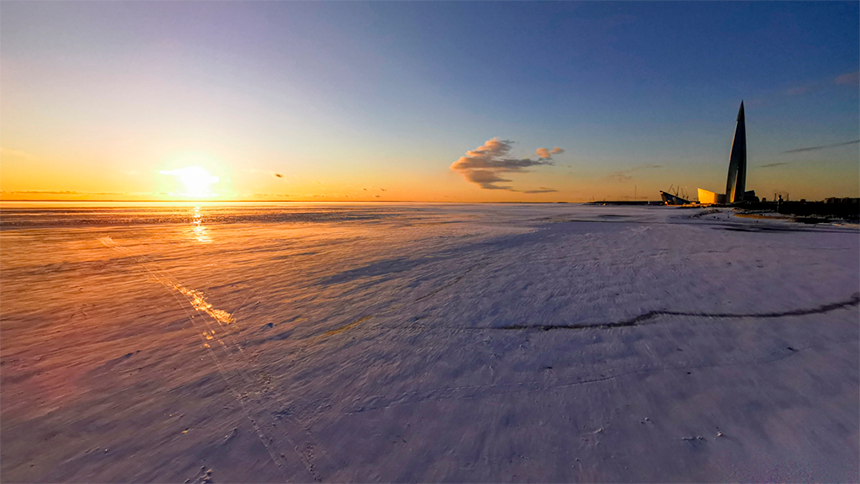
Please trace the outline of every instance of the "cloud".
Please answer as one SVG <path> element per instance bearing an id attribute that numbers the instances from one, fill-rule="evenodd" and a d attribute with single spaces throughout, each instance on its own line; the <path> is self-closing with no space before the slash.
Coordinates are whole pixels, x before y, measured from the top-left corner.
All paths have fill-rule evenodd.
<path id="1" fill-rule="evenodd" d="M 463 176 L 469 181 L 477 184 L 486 189 L 497 190 L 495 189 L 512 190 L 512 188 L 508 186 L 499 186 L 495 183 L 509 182 L 512 180 L 499 177 L 494 171 L 486 170 L 470 170 L 462 173 Z"/>
<path id="2" fill-rule="evenodd" d="M 261 193 L 255 193 L 251 195 L 246 195 L 242 197 L 245 198 L 268 199 L 277 198 L 285 198 L 290 197 L 293 195 L 285 194 Z"/>
<path id="3" fill-rule="evenodd" d="M 841 85 L 857 85 L 860 81 L 860 71 L 856 71 L 854 72 L 847 73 L 839 76 L 834 79 L 834 83 Z"/>
<path id="4" fill-rule="evenodd" d="M 626 182 L 631 180 L 634 178 L 631 174 L 637 171 L 648 169 L 658 169 L 662 167 L 662 165 L 651 164 L 653 165 L 641 165 L 630 169 L 617 171 L 609 174 L 607 178 L 620 182 Z"/>
<path id="5" fill-rule="evenodd" d="M 557 190 L 551 188 L 543 187 L 539 187 L 539 189 L 522 191 L 524 192 L 522 193 L 530 194 L 549 193 L 553 192 L 557 192 Z"/>
<path id="6" fill-rule="evenodd" d="M 499 174 L 514 172 L 525 172 L 527 168 L 544 165 L 553 165 L 549 151 L 543 147 L 536 150 L 537 160 L 529 158 L 511 158 L 510 153 L 513 141 L 501 140 L 497 137 L 487 141 L 481 146 L 473 150 L 467 151 L 465 156 L 460 158 L 450 166 L 450 169 L 460 174 L 468 181 L 476 184 L 484 189 L 518 191 L 508 185 L 498 185 L 512 180 L 504 178 Z"/>
<path id="7" fill-rule="evenodd" d="M 51 190 L 11 190 L 13 191 L 6 190 L 2 190 L 0 193 L 11 194 L 33 194 L 70 195 L 78 195 L 91 194 L 91 192 L 83 192 L 68 190 L 53 191 Z"/>
<path id="8" fill-rule="evenodd" d="M 860 139 L 846 142 L 839 143 L 827 145 L 815 146 L 795 149 L 782 152 L 783 154 L 812 151 L 818 150 L 835 147 L 843 146 L 860 143 Z"/>
<path id="9" fill-rule="evenodd" d="M 496 183 L 502 183 L 512 181 L 505 178 L 503 178 L 497 175 L 494 171 L 488 170 L 466 170 L 460 173 L 467 180 L 489 190 L 514 190 L 510 187 L 496 185 Z"/>
<path id="10" fill-rule="evenodd" d="M 807 96 L 831 89 L 834 85 L 838 85 L 856 87 L 860 84 L 860 71 L 855 71 L 842 74 L 836 77 L 829 77 L 816 79 L 797 85 L 791 85 L 772 90 L 768 93 L 763 93 L 763 97 L 757 98 L 744 99 L 744 102 L 747 107 L 757 107 L 778 105 L 786 102 L 787 98 L 798 96 Z"/>
<path id="11" fill-rule="evenodd" d="M 555 147 L 550 150 L 546 148 L 539 148 L 536 150 L 536 154 L 539 158 L 544 159 L 550 159 L 553 154 L 559 154 L 564 153 L 565 150 L 559 147 Z"/>
<path id="12" fill-rule="evenodd" d="M 166 193 L 144 192 L 96 192 L 69 190 L 0 190 L 0 194 L 15 196 L 30 196 L 34 195 L 45 196 L 73 196 L 77 198 L 83 197 L 94 196 L 139 197 L 152 197 L 162 195 L 167 195 Z"/>
<path id="13" fill-rule="evenodd" d="M 760 164 L 759 168 L 768 168 L 780 166 L 790 164 L 787 162 L 774 162 L 776 163 L 772 163 L 761 165 Z"/>
<path id="14" fill-rule="evenodd" d="M 26 159 L 31 159 L 36 158 L 31 154 L 23 151 L 10 149 L 2 147 L 0 147 L 0 155 L 15 157 L 18 157 Z"/>
<path id="15" fill-rule="evenodd" d="M 626 182 L 632 180 L 632 176 L 628 175 L 628 171 L 617 171 L 619 172 L 614 172 L 608 175 L 609 179 L 619 182 Z"/>

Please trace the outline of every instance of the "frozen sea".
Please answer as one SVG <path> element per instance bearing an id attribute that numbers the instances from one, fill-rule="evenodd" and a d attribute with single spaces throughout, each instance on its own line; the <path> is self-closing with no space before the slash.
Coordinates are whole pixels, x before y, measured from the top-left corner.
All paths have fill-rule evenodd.
<path id="1" fill-rule="evenodd" d="M 802 225 L 783 220 L 738 216 L 728 210 L 573 205 L 289 204 L 34 204 L 2 202 L 0 212 L 0 479 L 4 482 L 455 482 L 860 481 L 860 233 L 856 225 Z"/>

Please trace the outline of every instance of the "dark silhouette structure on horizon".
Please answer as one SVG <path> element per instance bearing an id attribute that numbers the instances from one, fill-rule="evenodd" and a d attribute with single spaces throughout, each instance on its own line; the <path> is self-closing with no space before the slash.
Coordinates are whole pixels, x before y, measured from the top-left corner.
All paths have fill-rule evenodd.
<path id="1" fill-rule="evenodd" d="M 731 203 L 735 203 L 743 201 L 746 193 L 745 190 L 747 158 L 744 107 L 743 100 L 739 109 L 731 151 L 726 190 L 726 202 Z"/>
<path id="2" fill-rule="evenodd" d="M 712 192 L 701 188 L 698 189 L 698 201 L 702 204 L 732 204 L 747 201 L 758 201 L 754 191 L 746 191 L 747 151 L 744 105 L 742 100 L 739 110 L 733 139 L 725 194 Z"/>

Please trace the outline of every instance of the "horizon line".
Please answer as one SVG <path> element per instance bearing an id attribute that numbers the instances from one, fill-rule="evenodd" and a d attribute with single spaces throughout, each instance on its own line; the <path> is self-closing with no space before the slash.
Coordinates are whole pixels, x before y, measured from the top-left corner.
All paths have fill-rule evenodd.
<path id="1" fill-rule="evenodd" d="M 139 203 L 484 203 L 488 204 L 495 203 L 522 203 L 543 204 L 566 203 L 578 203 L 607 202 L 611 200 L 568 201 L 554 201 L 550 202 L 530 201 L 447 201 L 444 200 L 434 201 L 396 200 L 212 200 L 208 199 L 204 200 L 128 200 L 116 199 L 94 200 L 46 199 L 0 199 L 0 203 L 5 202 L 87 202 L 91 203 L 108 202 Z"/>

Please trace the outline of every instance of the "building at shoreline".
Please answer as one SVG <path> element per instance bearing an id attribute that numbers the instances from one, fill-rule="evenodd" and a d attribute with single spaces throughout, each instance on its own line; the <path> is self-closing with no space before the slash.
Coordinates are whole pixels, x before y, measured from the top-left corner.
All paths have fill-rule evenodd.
<path id="1" fill-rule="evenodd" d="M 698 187 L 698 200 L 700 204 L 713 204 L 736 203 L 747 201 L 756 201 L 755 191 L 746 191 L 747 152 L 745 122 L 744 105 L 742 100 L 739 110 L 732 144 L 726 189 L 725 193 L 716 193 Z"/>
<path id="2" fill-rule="evenodd" d="M 730 162 L 726 190 L 726 202 L 731 203 L 739 202 L 745 200 L 745 185 L 746 179 L 747 157 L 745 123 L 744 106 L 742 101 L 739 109 L 730 157 Z"/>

